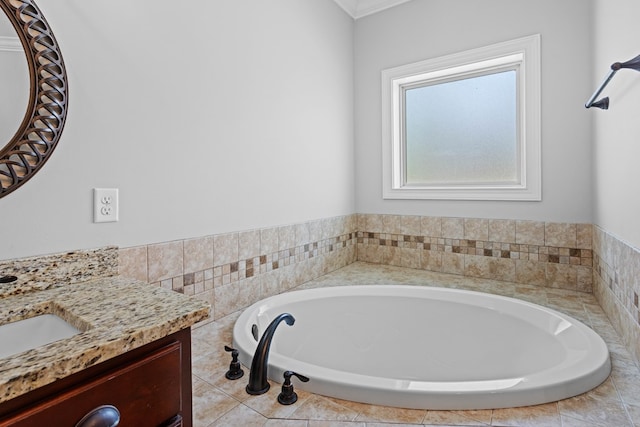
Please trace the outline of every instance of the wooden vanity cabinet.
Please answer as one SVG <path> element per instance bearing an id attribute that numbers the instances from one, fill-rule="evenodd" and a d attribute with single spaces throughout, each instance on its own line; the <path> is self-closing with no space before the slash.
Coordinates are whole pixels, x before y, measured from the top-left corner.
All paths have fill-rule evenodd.
<path id="1" fill-rule="evenodd" d="M 47 426 L 56 427 L 74 427 L 86 414 L 103 405 L 111 405 L 117 408 L 120 414 L 119 426 L 124 427 L 175 427 L 179 426 L 192 427 L 191 365 L 191 351 L 190 328 L 181 331 L 33 391 L 0 404 L 0 426 L 25 427 Z"/>

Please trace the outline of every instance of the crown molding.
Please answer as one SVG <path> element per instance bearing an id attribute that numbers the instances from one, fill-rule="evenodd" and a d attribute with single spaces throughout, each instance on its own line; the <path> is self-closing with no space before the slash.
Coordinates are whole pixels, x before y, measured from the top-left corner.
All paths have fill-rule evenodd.
<path id="1" fill-rule="evenodd" d="M 358 19 L 365 16 L 376 13 L 412 0 L 333 0 L 351 16 L 355 19 Z"/>

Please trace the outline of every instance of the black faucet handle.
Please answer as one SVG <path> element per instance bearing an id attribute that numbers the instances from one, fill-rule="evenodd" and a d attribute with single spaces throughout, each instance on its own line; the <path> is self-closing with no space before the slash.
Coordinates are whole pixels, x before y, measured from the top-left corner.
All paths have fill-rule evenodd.
<path id="1" fill-rule="evenodd" d="M 300 381 L 304 382 L 308 382 L 309 378 L 307 377 L 292 371 L 285 371 L 283 375 L 285 380 L 285 384 L 290 384 L 290 380 L 292 376 L 293 376 L 297 377 Z"/>
<path id="2" fill-rule="evenodd" d="M 238 360 L 239 351 L 226 345 L 225 344 L 224 348 L 226 352 L 231 352 L 232 358 L 229 369 L 224 376 L 228 379 L 235 380 L 240 378 L 245 374 L 241 367 L 240 363 Z"/>
<path id="3" fill-rule="evenodd" d="M 233 361 L 236 362 L 239 354 L 239 352 L 238 350 L 233 348 L 226 345 L 225 344 L 224 348 L 226 352 L 231 352 Z"/>
<path id="4" fill-rule="evenodd" d="M 283 375 L 285 380 L 282 386 L 281 392 L 278 396 L 278 402 L 284 405 L 289 405 L 294 403 L 297 401 L 298 397 L 291 382 L 291 377 L 293 376 L 297 377 L 300 381 L 304 382 L 308 382 L 309 378 L 292 371 L 285 371 Z"/>

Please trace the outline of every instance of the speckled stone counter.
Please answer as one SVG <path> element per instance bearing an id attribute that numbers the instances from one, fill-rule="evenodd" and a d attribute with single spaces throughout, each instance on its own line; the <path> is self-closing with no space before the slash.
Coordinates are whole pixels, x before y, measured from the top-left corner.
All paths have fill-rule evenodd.
<path id="1" fill-rule="evenodd" d="M 48 313 L 55 314 L 82 331 L 75 336 L 15 355 L 0 359 L 0 402 L 3 402 L 112 358 L 188 327 L 209 317 L 209 305 L 203 301 L 134 280 L 115 277 L 108 277 L 87 282 L 63 286 L 0 298 L 0 324 Z"/>

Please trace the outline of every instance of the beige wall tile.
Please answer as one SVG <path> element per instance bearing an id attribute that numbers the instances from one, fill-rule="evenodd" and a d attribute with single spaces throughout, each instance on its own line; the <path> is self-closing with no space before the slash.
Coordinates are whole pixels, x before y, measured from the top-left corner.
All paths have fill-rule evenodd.
<path id="1" fill-rule="evenodd" d="M 214 265 L 218 266 L 238 261 L 238 248 L 239 238 L 238 233 L 227 233 L 229 234 L 214 235 Z"/>
<path id="2" fill-rule="evenodd" d="M 570 248 L 575 248 L 577 245 L 577 229 L 576 224 L 547 222 L 545 225 L 545 246 L 552 246 Z"/>
<path id="3" fill-rule="evenodd" d="M 383 228 L 383 215 L 375 214 L 366 214 L 364 220 L 365 228 L 358 231 L 375 232 L 382 232 Z"/>
<path id="4" fill-rule="evenodd" d="M 442 237 L 446 238 L 455 239 L 464 239 L 464 218 L 442 218 Z"/>
<path id="5" fill-rule="evenodd" d="M 490 278 L 497 280 L 514 282 L 516 277 L 516 265 L 514 259 L 506 258 L 495 258 L 491 257 L 489 262 L 490 274 Z"/>
<path id="6" fill-rule="evenodd" d="M 148 282 L 148 271 L 147 246 L 139 246 L 137 247 L 123 248 L 118 250 L 118 274 L 121 276 L 138 280 Z"/>
<path id="7" fill-rule="evenodd" d="M 577 290 L 583 292 L 592 293 L 593 289 L 593 269 L 590 267 L 580 266 L 576 266 L 577 284 Z"/>
<path id="8" fill-rule="evenodd" d="M 577 270 L 575 266 L 564 264 L 546 263 L 546 277 L 547 285 L 551 287 L 574 290 L 577 290 Z"/>
<path id="9" fill-rule="evenodd" d="M 183 272 L 183 241 L 176 241 L 150 245 L 148 247 L 149 282 L 151 283 L 178 276 L 182 276 Z"/>
<path id="10" fill-rule="evenodd" d="M 586 249 L 592 249 L 593 245 L 592 246 L 593 240 L 593 228 L 592 224 L 577 224 L 577 248 Z"/>
<path id="11" fill-rule="evenodd" d="M 322 219 L 324 232 L 327 238 L 334 237 L 338 236 L 342 234 L 346 226 L 345 217 L 332 217 L 328 218 Z"/>
<path id="12" fill-rule="evenodd" d="M 215 319 L 218 319 L 234 312 L 244 307 L 240 293 L 241 288 L 237 281 L 235 282 L 214 288 L 214 311 Z"/>
<path id="13" fill-rule="evenodd" d="M 308 223 L 300 223 L 294 225 L 295 241 L 295 246 L 301 246 L 306 244 L 310 242 L 310 231 Z"/>
<path id="14" fill-rule="evenodd" d="M 493 242 L 516 243 L 516 220 L 490 219 L 488 225 L 489 233 L 488 240 Z"/>
<path id="15" fill-rule="evenodd" d="M 421 219 L 421 235 L 429 237 L 442 237 L 442 217 L 436 217 L 422 216 Z"/>
<path id="16" fill-rule="evenodd" d="M 278 250 L 282 250 L 294 248 L 296 246 L 295 235 L 295 226 L 291 225 L 284 226 L 278 227 Z"/>
<path id="17" fill-rule="evenodd" d="M 427 250 L 423 250 L 421 253 L 420 268 L 424 270 L 439 272 L 443 271 L 442 270 L 443 262 L 443 253 L 441 252 Z"/>
<path id="18" fill-rule="evenodd" d="M 184 240 L 184 273 L 190 273 L 207 269 L 212 268 L 214 264 L 213 265 L 214 240 L 212 236 L 193 239 Z"/>
<path id="19" fill-rule="evenodd" d="M 381 255 L 379 250 L 380 246 L 376 244 L 377 245 L 367 244 L 357 244 L 357 257 L 358 261 L 373 263 L 377 264 L 381 263 Z"/>
<path id="20" fill-rule="evenodd" d="M 403 267 L 416 269 L 420 268 L 421 264 L 421 260 L 420 251 L 416 249 L 404 248 L 399 248 L 400 255 L 401 261 L 400 265 Z"/>
<path id="21" fill-rule="evenodd" d="M 251 230 L 238 233 L 238 256 L 239 260 L 245 260 L 253 258 L 258 256 L 262 254 L 261 249 L 261 234 L 260 230 Z"/>
<path id="22" fill-rule="evenodd" d="M 465 256 L 461 254 L 453 253 L 448 253 L 444 252 L 442 256 L 442 272 L 447 273 L 454 274 L 463 275 L 465 270 Z"/>
<path id="23" fill-rule="evenodd" d="M 382 215 L 382 228 L 381 232 L 388 234 L 402 234 L 402 222 L 403 216 L 399 215 Z"/>
<path id="24" fill-rule="evenodd" d="M 262 255 L 271 254 L 277 252 L 279 247 L 278 238 L 278 228 L 266 228 L 260 230 L 260 252 Z"/>
<path id="25" fill-rule="evenodd" d="M 466 255 L 465 258 L 464 271 L 464 275 L 469 277 L 490 278 L 490 270 L 489 261 L 490 257 L 470 255 Z"/>
<path id="26" fill-rule="evenodd" d="M 489 240 L 489 230 L 488 226 L 489 222 L 487 219 L 465 218 L 464 221 L 464 238 L 471 240 L 481 240 L 485 241 Z"/>
<path id="27" fill-rule="evenodd" d="M 415 236 L 420 235 L 421 231 L 421 217 L 417 216 L 410 216 L 404 215 L 401 219 L 401 225 L 400 234 Z"/>
<path id="28" fill-rule="evenodd" d="M 545 243 L 545 226 L 544 222 L 536 221 L 532 221 L 516 220 L 516 243 L 521 244 L 543 246 Z"/>
<path id="29" fill-rule="evenodd" d="M 322 240 L 325 238 L 324 233 L 322 226 L 322 222 L 319 220 L 315 221 L 308 222 L 309 226 L 309 238 L 311 242 L 317 242 Z"/>
<path id="30" fill-rule="evenodd" d="M 515 263 L 516 267 L 516 277 L 515 282 L 520 283 L 541 286 L 546 286 L 546 267 L 545 263 L 535 261 L 518 259 Z"/>

